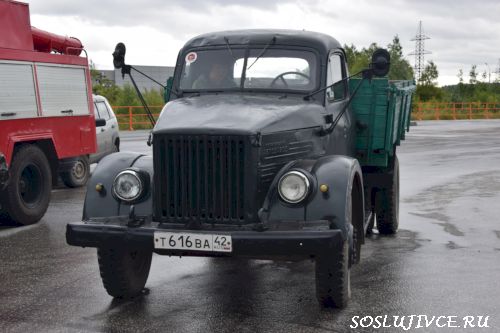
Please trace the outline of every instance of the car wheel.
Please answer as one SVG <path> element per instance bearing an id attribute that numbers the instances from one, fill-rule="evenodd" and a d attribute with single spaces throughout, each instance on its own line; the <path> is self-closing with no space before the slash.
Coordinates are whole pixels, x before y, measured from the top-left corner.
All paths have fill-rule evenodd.
<path id="1" fill-rule="evenodd" d="M 38 222 L 44 215 L 48 207 L 50 199 L 52 179 L 52 175 L 49 163 L 45 155 L 41 149 L 34 145 L 25 145 L 15 152 L 9 171 L 10 175 L 9 181 L 2 199 L 2 208 L 6 217 L 15 222 L 25 225 L 29 225 Z"/>
<path id="2" fill-rule="evenodd" d="M 103 284 L 109 295 L 116 298 L 131 298 L 139 295 L 144 288 L 149 274 L 152 257 L 152 251 L 126 247 L 128 248 L 98 248 L 97 252 L 100 271 Z"/>
<path id="3" fill-rule="evenodd" d="M 69 171 L 61 172 L 61 177 L 64 184 L 68 187 L 72 188 L 84 186 L 87 182 L 90 176 L 90 165 L 89 160 L 87 156 L 79 156 Z"/>

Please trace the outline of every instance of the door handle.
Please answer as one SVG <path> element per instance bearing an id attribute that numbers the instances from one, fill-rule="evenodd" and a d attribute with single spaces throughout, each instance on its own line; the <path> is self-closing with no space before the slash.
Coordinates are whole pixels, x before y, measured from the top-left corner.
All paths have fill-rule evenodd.
<path id="1" fill-rule="evenodd" d="M 105 131 L 104 128 L 101 128 L 101 132 L 104 132 Z"/>
<path id="2" fill-rule="evenodd" d="M 18 113 L 12 112 L 4 112 L 0 114 L 0 116 L 5 117 L 14 116 Z"/>
<path id="3" fill-rule="evenodd" d="M 73 110 L 71 109 L 67 110 L 64 110 L 60 111 L 61 113 L 68 114 L 72 114 L 73 112 Z"/>
<path id="4" fill-rule="evenodd" d="M 115 125 L 113 125 L 110 127 L 114 129 L 115 127 Z"/>

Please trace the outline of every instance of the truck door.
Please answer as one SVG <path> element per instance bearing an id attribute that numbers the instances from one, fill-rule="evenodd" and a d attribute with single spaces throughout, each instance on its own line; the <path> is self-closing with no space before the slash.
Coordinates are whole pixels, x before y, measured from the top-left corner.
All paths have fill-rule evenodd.
<path id="1" fill-rule="evenodd" d="M 339 52 L 330 53 L 327 70 L 327 85 L 331 85 L 334 83 L 338 82 L 336 85 L 326 90 L 326 112 L 336 118 L 348 101 L 348 86 L 346 81 L 340 81 L 348 75 L 345 66 L 344 56 Z M 330 154 L 338 154 L 352 156 L 353 153 L 350 145 L 352 133 L 350 131 L 352 121 L 350 112 L 346 111 L 327 140 L 327 152 Z"/>

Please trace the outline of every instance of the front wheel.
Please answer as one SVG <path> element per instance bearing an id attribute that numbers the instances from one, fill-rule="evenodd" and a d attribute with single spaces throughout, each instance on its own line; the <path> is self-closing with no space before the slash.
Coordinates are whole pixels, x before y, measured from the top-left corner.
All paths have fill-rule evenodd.
<path id="1" fill-rule="evenodd" d="M 69 171 L 61 172 L 61 177 L 64 184 L 68 187 L 72 188 L 84 186 L 87 182 L 90 176 L 90 167 L 89 158 L 86 156 L 79 156 Z"/>
<path id="2" fill-rule="evenodd" d="M 350 285 L 349 249 L 348 241 L 344 241 L 341 252 L 334 255 L 324 254 L 317 257 L 315 265 L 316 274 L 315 278 L 316 282 L 316 296 L 321 305 L 325 307 L 331 307 L 344 308 L 347 304 L 351 294 Z"/>
<path id="3" fill-rule="evenodd" d="M 6 217 L 20 224 L 27 225 L 33 224 L 39 221 L 45 213 L 48 207 L 50 199 L 52 179 L 52 175 L 49 163 L 45 155 L 41 149 L 34 145 L 24 145 L 15 152 L 9 172 L 10 176 L 8 184 L 4 191 L 5 193 L 2 199 L 2 208 Z"/>
<path id="4" fill-rule="evenodd" d="M 146 283 L 150 269 L 152 257 L 152 252 L 149 250 L 145 250 L 134 248 L 98 248 L 97 252 L 101 278 L 104 286 L 109 295 L 116 298 L 132 298 L 140 294 Z"/>

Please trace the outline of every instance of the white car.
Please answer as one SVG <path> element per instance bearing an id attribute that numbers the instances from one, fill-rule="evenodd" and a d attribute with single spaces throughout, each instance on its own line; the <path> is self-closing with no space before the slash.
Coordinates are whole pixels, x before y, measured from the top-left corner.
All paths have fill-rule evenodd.
<path id="1" fill-rule="evenodd" d="M 109 103 L 105 97 L 98 95 L 93 95 L 95 115 L 95 120 L 104 119 L 107 123 L 103 126 L 96 127 L 97 145 L 97 153 L 90 155 L 90 163 L 96 163 L 103 157 L 114 152 L 119 152 L 120 141 L 118 124 L 117 119 Z"/>
<path id="2" fill-rule="evenodd" d="M 77 187 L 85 185 L 90 175 L 90 164 L 99 162 L 105 156 L 118 151 L 120 146 L 119 128 L 117 119 L 109 103 L 105 97 L 98 95 L 93 95 L 95 117 L 96 121 L 96 130 L 97 152 L 88 156 L 81 156 L 75 159 L 71 166 L 62 167 L 60 174 L 64 184 L 69 187 Z"/>

